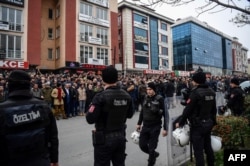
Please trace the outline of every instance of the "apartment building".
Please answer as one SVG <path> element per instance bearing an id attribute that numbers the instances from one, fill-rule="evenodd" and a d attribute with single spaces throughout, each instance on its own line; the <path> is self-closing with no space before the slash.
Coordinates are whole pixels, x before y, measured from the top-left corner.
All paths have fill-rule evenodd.
<path id="1" fill-rule="evenodd" d="M 237 37 L 233 37 L 232 46 L 232 52 L 233 68 L 233 74 L 236 75 L 242 75 L 247 73 L 248 69 L 248 57 L 247 55 L 248 49 L 242 45 L 239 41 Z"/>
<path id="2" fill-rule="evenodd" d="M 77 71 L 88 70 L 101 70 L 108 65 L 115 65 L 119 52 L 115 50 L 118 48 L 118 20 L 117 1 L 99 0 L 20 0 L 16 1 L 0 0 L 0 69 L 11 69 L 15 68 L 32 70 L 39 69 L 42 71 L 59 71 L 61 72 L 73 70 Z"/>
<path id="3" fill-rule="evenodd" d="M 118 5 L 118 23 L 119 31 L 118 35 L 119 43 L 119 61 L 122 65 L 122 69 L 124 73 L 135 72 L 139 72 L 159 74 L 163 74 L 167 71 L 170 71 L 172 68 L 172 47 L 171 26 L 174 22 L 174 20 L 165 16 L 161 15 L 157 13 L 151 8 L 134 3 L 123 0 Z"/>

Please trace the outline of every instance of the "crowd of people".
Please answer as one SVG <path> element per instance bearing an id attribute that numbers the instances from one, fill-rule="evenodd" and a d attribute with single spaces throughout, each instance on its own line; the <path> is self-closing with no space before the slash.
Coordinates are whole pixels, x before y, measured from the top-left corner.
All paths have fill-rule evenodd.
<path id="1" fill-rule="evenodd" d="M 43 74 L 41 73 L 28 73 L 31 77 L 31 91 L 35 97 L 45 100 L 52 109 L 57 119 L 63 118 L 65 119 L 79 115 L 82 116 L 86 114 L 87 109 L 93 98 L 97 93 L 104 90 L 103 86 L 104 86 L 101 75 L 96 75 L 95 72 L 85 72 L 83 73 L 67 73 L 59 74 L 47 73 Z M 121 74 L 118 77 L 118 85 L 129 93 L 132 98 L 133 106 L 136 111 L 140 111 L 143 100 L 146 94 L 146 86 L 148 82 L 154 82 L 156 85 L 156 93 L 163 96 L 168 109 L 176 108 L 176 104 L 180 104 L 182 97 L 181 90 L 187 88 L 192 89 L 191 77 L 187 76 L 174 76 L 176 77 L 157 75 L 142 75 L 128 74 L 125 76 Z M 212 76 L 206 78 L 206 84 L 216 92 L 217 106 L 221 106 L 226 104 L 224 98 L 230 92 L 230 81 L 234 76 Z M 8 93 L 8 82 L 7 80 L 10 72 L 5 72 L 5 74 L 0 75 L 0 101 L 6 100 Z M 246 77 L 238 76 L 239 83 L 249 79 Z M 57 92 L 59 88 L 60 93 Z"/>
<path id="2" fill-rule="evenodd" d="M 183 103 L 183 89 L 189 89 L 192 91 L 185 102 L 185 108 L 179 120 L 175 126 L 177 128 L 184 125 L 188 118 L 194 131 L 191 135 L 197 165 L 204 165 L 204 158 L 201 154 L 204 148 L 207 154 L 209 165 L 213 166 L 214 158 L 211 146 L 204 142 L 211 142 L 210 136 L 212 127 L 216 124 L 217 106 L 223 106 L 221 112 L 225 111 L 226 108 L 230 108 L 234 116 L 239 116 L 244 112 L 243 107 L 244 91 L 239 87 L 239 83 L 249 79 L 244 77 L 226 76 L 216 76 L 208 77 L 201 71 L 196 72 L 192 77 L 179 77 L 156 75 L 138 75 L 132 74 L 124 75 L 119 73 L 114 67 L 110 66 L 103 70 L 102 75 L 97 75 L 93 72 L 53 74 L 54 73 L 28 73 L 23 71 L 5 72 L 0 77 L 0 107 L 2 107 L 5 113 L 0 115 L 3 124 L 0 125 L 0 138 L 2 143 L 7 140 L 3 137 L 7 129 L 9 135 L 7 141 L 13 142 L 15 137 L 24 139 L 28 138 L 32 143 L 40 135 L 45 133 L 46 141 L 45 147 L 41 146 L 40 151 L 34 150 L 33 144 L 28 146 L 29 141 L 25 140 L 25 148 L 21 143 L 8 147 L 8 142 L 4 145 L 7 149 L 15 152 L 21 147 L 23 151 L 29 151 L 28 147 L 38 153 L 44 154 L 49 153 L 50 159 L 47 157 L 44 161 L 32 159 L 29 164 L 33 164 L 38 162 L 50 163 L 54 166 L 58 166 L 58 137 L 56 124 L 50 114 L 51 110 L 57 120 L 71 118 L 77 116 L 86 116 L 86 119 L 89 124 L 95 124 L 95 129 L 93 130 L 94 162 L 94 166 L 107 165 L 111 162 L 115 165 L 124 165 L 126 156 L 125 152 L 126 142 L 126 118 L 132 118 L 135 111 L 140 112 L 139 118 L 135 128 L 141 133 L 139 143 L 140 149 L 148 155 L 148 166 L 154 166 L 159 153 L 156 150 L 161 129 L 163 127 L 162 136 L 168 136 L 169 109 L 173 109 L 179 104 Z M 34 123 L 35 128 L 31 125 L 30 134 L 23 131 L 27 129 L 19 126 L 27 126 Z M 18 160 L 13 160 L 14 164 L 18 162 L 27 162 L 18 158 Z M 5 121 L 12 125 L 6 127 Z M 23 108 L 20 111 L 13 107 Z M 8 103 L 15 103 L 14 107 Z M 12 118 L 5 118 L 6 114 Z M 48 128 L 53 127 L 53 132 Z M 7 160 L 12 156 L 6 156 Z M 9 162 L 5 159 L 1 162 Z M 25 135 L 20 136 L 19 132 Z M 10 135 L 14 131 L 18 131 Z M 39 139 L 38 142 L 44 140 Z"/>

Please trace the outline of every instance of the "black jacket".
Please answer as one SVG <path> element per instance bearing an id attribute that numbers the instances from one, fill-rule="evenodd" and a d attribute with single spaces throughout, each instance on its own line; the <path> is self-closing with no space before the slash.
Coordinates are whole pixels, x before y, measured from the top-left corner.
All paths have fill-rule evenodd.
<path id="1" fill-rule="evenodd" d="M 139 118 L 137 124 L 137 125 L 141 125 L 143 123 L 144 126 L 148 126 L 148 127 L 152 126 L 156 126 L 159 125 L 159 126 L 163 125 L 164 130 L 168 130 L 169 115 L 168 110 L 165 110 L 164 102 L 164 98 L 160 95 L 156 95 L 152 96 L 151 97 L 147 95 L 145 98 L 143 103 L 142 110 L 140 113 Z M 152 102 L 156 101 L 156 99 L 159 103 L 159 112 L 156 112 L 152 111 L 151 106 L 152 106 Z M 148 115 L 149 116 L 153 117 L 149 120 L 145 120 L 148 119 Z M 162 121 L 162 117 L 164 118 L 163 123 Z"/>
<path id="2" fill-rule="evenodd" d="M 244 101 L 245 95 L 243 90 L 239 87 L 235 87 L 230 90 L 230 95 L 228 99 L 227 105 L 232 111 L 234 115 L 241 115 L 244 111 Z"/>
<path id="3" fill-rule="evenodd" d="M 89 109 L 88 110 L 86 117 L 87 123 L 91 124 L 95 123 L 95 126 L 96 130 L 103 130 L 107 131 L 107 130 L 111 131 L 118 130 L 123 130 L 126 125 L 126 119 L 128 118 L 132 118 L 134 111 L 132 105 L 132 100 L 130 96 L 125 90 L 121 89 L 117 86 L 111 86 L 101 92 L 96 94 L 93 99 Z"/>
<path id="4" fill-rule="evenodd" d="M 191 93 L 189 99 L 187 100 L 187 104 L 183 111 L 182 115 L 179 121 L 180 126 L 182 126 L 186 123 L 187 119 L 190 121 L 191 125 L 199 125 L 199 121 L 200 122 L 204 120 L 212 120 L 215 125 L 216 123 L 216 115 L 217 111 L 216 106 L 215 92 L 205 84 L 201 84 L 203 85 L 199 85 L 191 91 Z"/>
<path id="5" fill-rule="evenodd" d="M 42 163 L 47 163 L 42 165 L 44 166 L 48 163 L 58 163 L 58 148 L 59 144 L 58 137 L 58 132 L 56 122 L 51 110 L 48 106 L 43 100 L 33 97 L 32 93 L 28 90 L 18 90 L 10 93 L 8 99 L 4 102 L 0 104 L 0 165 L 10 166 L 23 165 L 27 166 L 32 165 L 42 166 L 41 162 Z"/>

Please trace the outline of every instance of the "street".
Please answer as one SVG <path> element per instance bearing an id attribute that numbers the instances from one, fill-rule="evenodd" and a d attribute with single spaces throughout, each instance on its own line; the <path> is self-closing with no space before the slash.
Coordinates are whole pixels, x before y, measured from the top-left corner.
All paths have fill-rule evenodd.
<path id="1" fill-rule="evenodd" d="M 57 121 L 58 128 L 59 134 L 59 162 L 60 166 L 93 166 L 93 149 L 91 137 L 91 131 L 94 127 L 94 125 L 89 125 L 86 121 L 85 116 L 78 116 L 66 120 L 62 119 Z M 130 134 L 134 131 L 137 123 L 139 112 L 136 112 L 132 119 L 128 119 L 127 122 L 128 127 L 127 130 L 127 141 L 128 139 L 126 153 L 127 153 L 126 164 L 128 166 L 143 166 L 147 165 L 148 155 L 144 153 L 140 150 L 138 145 L 134 144 L 130 138 Z M 160 152 L 160 155 L 156 162 L 156 166 L 166 166 L 167 161 L 166 152 L 167 145 L 166 141 L 166 137 L 162 137 L 160 134 L 159 141 L 157 151 Z"/>
<path id="2" fill-rule="evenodd" d="M 86 121 L 85 116 L 77 116 L 66 120 L 62 119 L 57 121 L 59 136 L 59 162 L 60 166 L 93 166 L 93 150 L 92 141 L 91 130 L 94 129 L 94 125 L 89 125 Z M 156 162 L 156 166 L 170 166 L 167 164 L 172 162 L 176 165 L 181 162 L 184 161 L 182 156 L 183 154 L 186 159 L 190 156 L 185 156 L 187 150 L 189 149 L 183 149 L 178 146 L 174 145 L 175 143 L 169 135 L 166 137 L 159 136 L 159 140 L 158 147 L 156 151 L 160 152 L 160 155 Z M 126 151 L 127 155 L 126 162 L 126 166 L 143 166 L 147 165 L 148 155 L 142 152 L 137 144 L 133 143 L 130 137 L 130 135 L 135 129 L 138 120 L 139 112 L 136 112 L 132 118 L 127 120 L 127 147 Z M 180 115 L 184 107 L 177 103 L 175 108 L 169 110 L 170 118 L 170 122 L 173 121 L 173 117 Z M 224 103 L 222 96 L 217 95 L 217 105 L 223 105 Z M 176 103 L 176 101 L 173 102 Z"/>

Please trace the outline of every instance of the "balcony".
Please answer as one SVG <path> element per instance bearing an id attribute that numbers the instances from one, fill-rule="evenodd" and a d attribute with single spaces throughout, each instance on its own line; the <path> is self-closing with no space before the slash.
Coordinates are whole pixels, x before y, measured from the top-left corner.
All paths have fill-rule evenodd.
<path id="1" fill-rule="evenodd" d="M 13 22 L 3 21 L 5 20 L 0 20 L 0 30 L 12 31 L 23 32 L 23 26 L 25 25 L 17 23 Z"/>

